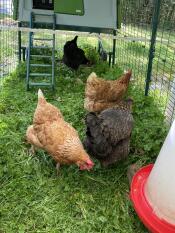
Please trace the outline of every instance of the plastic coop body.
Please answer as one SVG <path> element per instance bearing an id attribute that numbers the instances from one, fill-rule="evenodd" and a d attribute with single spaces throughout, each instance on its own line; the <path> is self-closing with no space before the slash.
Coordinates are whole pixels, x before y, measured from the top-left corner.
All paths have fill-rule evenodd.
<path id="1" fill-rule="evenodd" d="M 51 22 L 51 18 L 48 15 L 55 13 L 56 15 L 56 28 L 66 30 L 74 30 L 94 32 L 107 32 L 107 33 L 111 32 L 117 28 L 119 24 L 117 19 L 119 15 L 118 13 L 119 5 L 119 0 L 58 0 L 54 0 L 56 1 L 50 0 L 19 0 L 18 4 L 18 11 L 17 13 L 19 21 L 25 23 L 29 23 L 30 19 L 30 13 L 32 12 L 36 14 L 43 14 L 41 15 L 37 15 L 36 21 L 38 24 L 47 23 L 49 24 Z"/>

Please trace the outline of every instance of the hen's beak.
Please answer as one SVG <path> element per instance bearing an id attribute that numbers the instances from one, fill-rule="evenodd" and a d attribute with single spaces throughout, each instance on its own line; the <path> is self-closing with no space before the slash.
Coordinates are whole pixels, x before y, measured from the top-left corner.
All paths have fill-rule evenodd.
<path id="1" fill-rule="evenodd" d="M 82 170 L 88 170 L 88 171 L 92 169 L 94 165 L 94 164 L 89 158 L 87 161 L 79 165 L 79 169 Z"/>

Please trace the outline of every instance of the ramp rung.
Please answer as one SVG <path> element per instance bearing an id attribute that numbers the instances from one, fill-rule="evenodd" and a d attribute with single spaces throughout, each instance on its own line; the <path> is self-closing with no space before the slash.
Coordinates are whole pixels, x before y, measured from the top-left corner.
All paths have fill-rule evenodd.
<path id="1" fill-rule="evenodd" d="M 53 49 L 51 47 L 45 46 L 32 46 L 31 49 Z"/>
<path id="2" fill-rule="evenodd" d="M 52 76 L 52 74 L 48 73 L 30 73 L 30 76 Z"/>
<path id="3" fill-rule="evenodd" d="M 53 39 L 40 38 L 33 38 L 33 40 L 40 41 L 53 41 Z"/>
<path id="4" fill-rule="evenodd" d="M 30 66 L 35 67 L 52 67 L 52 65 L 46 64 L 30 64 Z"/>
<path id="5" fill-rule="evenodd" d="M 52 58 L 52 56 L 46 55 L 29 55 L 32 57 L 39 57 L 42 58 L 40 57 L 45 58 Z"/>
<path id="6" fill-rule="evenodd" d="M 28 84 L 31 86 L 52 86 L 52 84 L 50 83 L 37 83 L 33 82 L 35 83 L 31 82 Z"/>

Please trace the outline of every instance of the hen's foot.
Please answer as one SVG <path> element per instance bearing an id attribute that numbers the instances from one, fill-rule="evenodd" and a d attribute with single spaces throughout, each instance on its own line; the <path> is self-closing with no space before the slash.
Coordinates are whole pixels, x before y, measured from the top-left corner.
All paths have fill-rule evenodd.
<path id="1" fill-rule="evenodd" d="M 139 164 L 135 163 L 136 164 L 133 164 L 128 167 L 127 174 L 128 179 L 129 183 L 129 185 L 131 185 L 132 179 L 135 174 L 139 169 L 140 168 Z"/>

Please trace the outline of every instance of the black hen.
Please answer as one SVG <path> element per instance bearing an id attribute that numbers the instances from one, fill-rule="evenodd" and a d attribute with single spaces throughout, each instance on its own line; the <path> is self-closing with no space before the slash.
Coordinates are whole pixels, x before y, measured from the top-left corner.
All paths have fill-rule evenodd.
<path id="1" fill-rule="evenodd" d="M 85 57 L 85 54 L 83 50 L 79 48 L 78 48 L 77 44 L 77 40 L 78 36 L 75 36 L 75 38 L 73 40 L 69 41 L 68 40 L 64 46 L 64 49 L 63 62 L 69 67 L 75 70 L 77 70 L 80 65 L 83 64 L 88 64 L 89 60 Z"/>
<path id="2" fill-rule="evenodd" d="M 94 113 L 88 113 L 85 120 L 87 128 L 85 141 L 84 142 L 84 146 L 88 153 L 92 156 L 99 160 L 102 166 L 106 167 L 122 159 L 126 158 L 129 152 L 131 131 L 133 127 L 133 117 L 129 109 L 111 108 L 103 111 L 98 115 Z"/>

